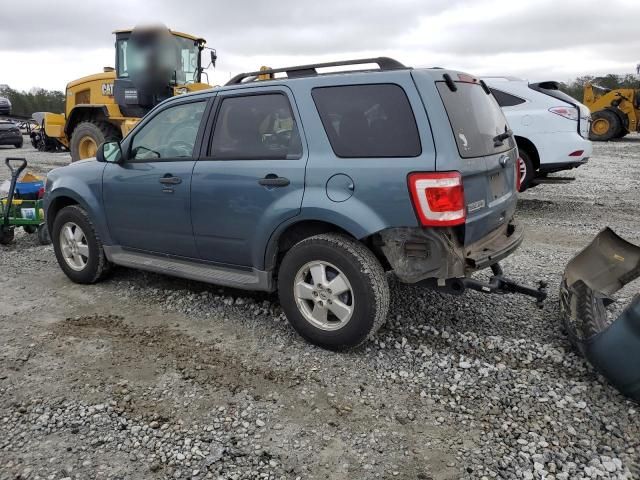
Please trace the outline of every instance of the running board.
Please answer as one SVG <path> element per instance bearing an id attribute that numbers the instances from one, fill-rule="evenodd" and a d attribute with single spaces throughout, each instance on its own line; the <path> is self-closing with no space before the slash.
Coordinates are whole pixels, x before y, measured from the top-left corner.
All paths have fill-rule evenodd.
<path id="1" fill-rule="evenodd" d="M 200 263 L 185 259 L 166 256 L 161 256 L 124 249 L 120 247 L 104 246 L 105 253 L 109 261 L 118 265 L 204 282 L 224 286 L 248 290 L 273 291 L 272 278 L 271 273 L 254 269 L 248 271 L 226 268 L 206 263 Z"/>

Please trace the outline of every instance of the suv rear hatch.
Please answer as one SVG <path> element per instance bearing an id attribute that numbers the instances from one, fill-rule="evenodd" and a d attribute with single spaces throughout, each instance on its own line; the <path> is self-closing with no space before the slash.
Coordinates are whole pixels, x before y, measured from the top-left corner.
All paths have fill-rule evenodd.
<path id="1" fill-rule="evenodd" d="M 570 105 L 577 109 L 577 132 L 584 138 L 588 138 L 590 127 L 590 109 L 559 89 L 559 82 L 553 81 L 545 81 L 543 82 L 529 84 L 529 88 L 540 93 L 547 95 L 562 102 Z"/>
<path id="2" fill-rule="evenodd" d="M 450 125 L 450 131 L 455 140 L 455 148 L 450 140 L 440 141 L 436 138 L 437 147 L 436 171 L 458 171 L 462 176 L 466 217 L 461 241 L 467 246 L 480 240 L 501 227 L 506 227 L 513 216 L 517 201 L 517 149 L 502 111 L 494 97 L 482 82 L 466 74 L 441 70 L 437 71 L 417 71 L 412 72 L 418 89 L 422 92 L 435 87 L 444 110 L 437 105 L 425 105 L 430 118 L 437 122 L 439 118 Z"/>

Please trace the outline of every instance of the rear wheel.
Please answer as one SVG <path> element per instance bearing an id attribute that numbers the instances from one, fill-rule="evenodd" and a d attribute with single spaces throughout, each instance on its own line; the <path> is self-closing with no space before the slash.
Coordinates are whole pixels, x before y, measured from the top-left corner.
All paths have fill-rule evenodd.
<path id="1" fill-rule="evenodd" d="M 592 121 L 590 133 L 590 139 L 596 141 L 607 141 L 620 135 L 624 130 L 621 122 L 618 116 L 613 112 L 606 110 L 601 110 L 603 111 L 595 112 L 592 116 Z"/>
<path id="2" fill-rule="evenodd" d="M 519 164 L 520 186 L 519 191 L 522 192 L 528 188 L 532 186 L 532 182 L 536 175 L 535 168 L 532 161 L 529 153 L 525 150 L 520 149 L 519 151 L 520 159 Z"/>
<path id="3" fill-rule="evenodd" d="M 301 241 L 289 250 L 282 261 L 279 271 L 278 285 L 280 301 L 290 323 L 299 334 L 314 345 L 333 350 L 340 350 L 356 347 L 375 334 L 386 318 L 389 306 L 389 288 L 383 268 L 370 250 L 360 243 L 344 235 L 334 234 L 321 234 Z"/>
<path id="4" fill-rule="evenodd" d="M 72 161 L 95 157 L 99 145 L 106 141 L 119 140 L 120 136 L 119 131 L 112 125 L 106 122 L 92 121 L 83 121 L 77 125 L 73 131 L 70 146 Z"/>

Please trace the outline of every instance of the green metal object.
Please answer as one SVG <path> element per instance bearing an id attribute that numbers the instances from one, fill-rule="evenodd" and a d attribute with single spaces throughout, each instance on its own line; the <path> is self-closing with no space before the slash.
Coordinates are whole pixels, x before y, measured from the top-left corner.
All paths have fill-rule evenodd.
<path id="1" fill-rule="evenodd" d="M 8 158 L 4 161 L 11 173 L 11 179 L 9 191 L 6 198 L 0 198 L 0 244 L 8 244 L 12 242 L 14 238 L 15 227 L 22 227 L 28 233 L 38 233 L 38 238 L 41 244 L 48 244 L 50 241 L 44 217 L 43 200 L 39 199 L 32 200 L 28 199 L 14 199 L 16 184 L 19 176 L 27 166 L 27 161 L 23 158 Z M 16 168 L 12 167 L 11 162 L 20 161 L 20 165 Z"/>

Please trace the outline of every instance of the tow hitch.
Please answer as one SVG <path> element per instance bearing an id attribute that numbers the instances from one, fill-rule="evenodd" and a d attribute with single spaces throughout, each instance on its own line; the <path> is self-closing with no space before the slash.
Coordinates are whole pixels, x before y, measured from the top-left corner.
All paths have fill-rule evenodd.
<path id="1" fill-rule="evenodd" d="M 467 288 L 484 293 L 499 294 L 522 294 L 536 298 L 536 305 L 541 309 L 544 301 L 547 297 L 547 283 L 543 281 L 539 282 L 538 288 L 534 288 L 522 285 L 515 281 L 505 277 L 502 269 L 500 265 L 497 263 L 490 266 L 493 274 L 489 281 L 485 282 L 470 278 L 460 278 L 448 279 L 443 282 L 431 279 L 420 282 L 424 285 L 450 294 L 459 295 L 463 294 Z"/>
<path id="2" fill-rule="evenodd" d="M 547 298 L 547 283 L 543 281 L 539 281 L 538 289 L 519 284 L 515 281 L 505 277 L 502 269 L 500 265 L 497 263 L 490 266 L 493 275 L 488 282 L 484 282 L 470 278 L 461 279 L 464 286 L 471 289 L 486 293 L 503 294 L 522 294 L 536 298 L 536 305 L 542 309 L 544 300 Z"/>

